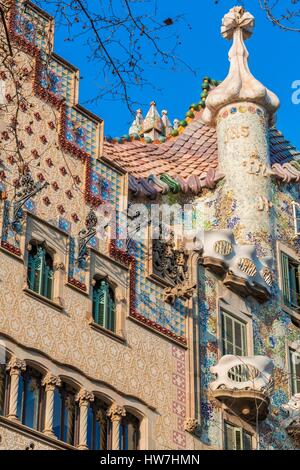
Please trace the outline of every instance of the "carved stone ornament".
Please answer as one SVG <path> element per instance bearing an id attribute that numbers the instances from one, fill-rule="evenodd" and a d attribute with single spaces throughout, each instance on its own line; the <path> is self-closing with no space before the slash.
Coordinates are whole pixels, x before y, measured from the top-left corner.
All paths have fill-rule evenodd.
<path id="1" fill-rule="evenodd" d="M 175 249 L 175 245 L 173 239 L 173 234 L 169 239 L 165 241 L 160 238 L 153 240 L 153 273 L 174 286 L 185 284 L 188 279 L 188 267 L 187 263 L 188 259 L 188 254 L 181 246 L 179 249 Z"/>
<path id="2" fill-rule="evenodd" d="M 179 286 L 165 288 L 164 293 L 164 300 L 170 304 L 174 304 L 177 298 L 180 298 L 186 300 L 192 298 L 194 292 L 196 287 L 196 284 L 192 285 L 177 285 Z"/>
<path id="3" fill-rule="evenodd" d="M 61 379 L 50 372 L 48 372 L 42 380 L 42 386 L 45 386 L 46 391 L 49 390 L 53 390 L 57 387 L 60 387 L 61 385 Z"/>
<path id="4" fill-rule="evenodd" d="M 122 419 L 122 417 L 126 416 L 126 409 L 122 406 L 115 403 L 113 403 L 107 411 L 107 415 L 111 420 L 112 421 L 118 421 Z"/>
<path id="5" fill-rule="evenodd" d="M 21 372 L 26 370 L 26 365 L 25 361 L 13 356 L 10 360 L 6 368 L 10 373 L 11 375 L 15 373 L 20 374 Z"/>
<path id="6" fill-rule="evenodd" d="M 78 261 L 78 263 L 81 267 L 85 267 L 85 260 L 87 256 L 87 252 L 86 248 L 91 239 L 96 235 L 96 229 L 98 221 L 97 217 L 94 211 L 91 209 L 86 218 L 85 223 L 86 228 L 83 228 L 79 233 Z"/>
<path id="7" fill-rule="evenodd" d="M 81 406 L 88 405 L 89 403 L 94 401 L 94 397 L 93 393 L 88 391 L 85 389 L 80 389 L 80 391 L 76 394 L 75 401 L 79 402 L 80 407 Z"/>
<path id="8" fill-rule="evenodd" d="M 198 421 L 196 419 L 192 418 L 186 418 L 184 422 L 184 428 L 186 432 L 193 433 L 195 432 L 198 426 Z"/>
<path id="9" fill-rule="evenodd" d="M 229 40 L 233 39 L 233 44 L 229 53 L 230 69 L 228 74 L 224 81 L 210 92 L 206 100 L 206 105 L 202 117 L 203 121 L 209 125 L 215 125 L 218 113 L 224 106 L 238 102 L 249 102 L 259 104 L 268 112 L 271 125 L 273 115 L 279 107 L 279 100 L 275 94 L 270 91 L 253 76 L 250 71 L 248 65 L 248 58 L 249 54 L 245 46 L 244 41 L 250 37 L 252 33 L 254 25 L 254 17 L 249 13 L 245 11 L 243 7 L 238 6 L 231 9 L 224 17 L 222 21 L 221 33 L 224 38 Z"/>

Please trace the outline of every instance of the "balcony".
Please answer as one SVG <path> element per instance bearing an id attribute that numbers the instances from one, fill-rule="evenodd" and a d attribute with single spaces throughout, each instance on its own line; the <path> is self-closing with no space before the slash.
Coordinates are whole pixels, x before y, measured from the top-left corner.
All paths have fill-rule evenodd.
<path id="1" fill-rule="evenodd" d="M 273 261 L 270 257 L 258 258 L 255 246 L 249 245 L 239 245 L 235 240 L 232 230 L 212 230 L 204 233 L 204 240 L 201 261 L 204 266 L 222 278 L 224 284 L 230 289 L 243 297 L 252 296 L 262 303 L 266 301 L 270 298 L 274 278 L 273 271 Z"/>
<path id="2" fill-rule="evenodd" d="M 288 434 L 294 441 L 297 447 L 300 447 L 300 393 L 296 393 L 296 394 L 292 396 L 288 403 L 282 406 L 283 409 L 286 414 L 285 424 L 286 430 Z"/>
<path id="3" fill-rule="evenodd" d="M 215 398 L 225 405 L 228 410 L 237 415 L 250 422 L 262 421 L 267 418 L 268 413 L 269 399 L 269 395 L 273 382 L 272 378 L 273 368 L 273 362 L 267 356 L 255 356 L 243 357 L 231 355 L 225 355 L 220 360 L 217 365 L 211 367 L 211 372 L 218 376 L 210 385 L 211 392 Z"/>

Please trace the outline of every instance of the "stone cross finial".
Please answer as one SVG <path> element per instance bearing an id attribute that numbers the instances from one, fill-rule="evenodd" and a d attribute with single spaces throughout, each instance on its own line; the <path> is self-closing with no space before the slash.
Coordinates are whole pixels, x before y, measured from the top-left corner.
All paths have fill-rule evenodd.
<path id="1" fill-rule="evenodd" d="M 252 75 L 249 69 L 248 62 L 249 55 L 244 43 L 244 40 L 250 37 L 252 33 L 254 25 L 254 17 L 241 7 L 233 7 L 224 17 L 222 21 L 221 33 L 224 38 L 229 40 L 233 39 L 233 43 L 229 53 L 230 69 L 228 74 L 224 81 L 214 89 L 210 91 L 206 100 L 206 105 L 201 119 L 207 124 L 215 127 L 219 111 L 227 105 L 235 104 L 239 102 L 244 102 L 256 104 L 262 106 L 266 112 L 270 126 L 273 124 L 273 116 L 279 106 L 279 100 L 276 95 L 269 90 Z"/>
<path id="2" fill-rule="evenodd" d="M 221 29 L 221 33 L 224 38 L 230 40 L 232 39 L 234 34 L 235 30 L 240 29 L 242 30 L 244 39 L 248 39 L 252 35 L 254 26 L 254 17 L 250 13 L 246 12 L 244 8 L 240 6 L 235 6 L 223 17 Z"/>

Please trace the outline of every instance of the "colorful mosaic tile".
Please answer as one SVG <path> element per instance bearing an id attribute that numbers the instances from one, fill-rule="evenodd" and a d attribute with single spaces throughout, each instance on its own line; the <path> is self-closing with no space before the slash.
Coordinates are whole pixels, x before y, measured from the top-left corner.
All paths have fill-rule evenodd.
<path id="1" fill-rule="evenodd" d="M 97 124 L 75 109 L 71 107 L 67 106 L 66 112 L 67 116 L 66 123 L 66 140 L 71 143 L 76 145 L 80 149 L 94 157 L 97 155 Z"/>
<path id="2" fill-rule="evenodd" d="M 29 42 L 35 45 L 39 48 L 45 50 L 49 48 L 48 40 L 49 38 L 48 30 L 47 26 L 49 22 L 46 18 L 39 14 L 27 4 L 22 4 L 22 2 L 18 1 L 16 3 L 18 12 L 15 18 L 15 32 L 19 35 L 23 37 Z"/>

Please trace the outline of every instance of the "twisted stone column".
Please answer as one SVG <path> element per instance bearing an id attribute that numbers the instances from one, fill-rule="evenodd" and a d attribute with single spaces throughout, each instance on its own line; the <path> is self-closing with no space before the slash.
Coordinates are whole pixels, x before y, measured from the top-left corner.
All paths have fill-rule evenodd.
<path id="1" fill-rule="evenodd" d="M 26 366 L 25 361 L 19 359 L 13 356 L 9 362 L 7 366 L 7 370 L 9 371 L 10 375 L 10 386 L 9 407 L 8 418 L 12 420 L 18 420 L 17 411 L 17 402 L 18 396 L 19 380 L 21 372 L 26 370 Z"/>
<path id="2" fill-rule="evenodd" d="M 79 450 L 88 450 L 87 441 L 87 435 L 88 413 L 88 408 L 90 405 L 90 403 L 94 401 L 94 395 L 86 390 L 85 389 L 81 389 L 76 396 L 75 400 L 79 403 L 80 412 L 79 429 L 79 442 L 77 446 Z"/>
<path id="3" fill-rule="evenodd" d="M 49 372 L 48 372 L 42 381 L 42 384 L 45 388 L 45 399 L 46 403 L 45 412 L 45 420 L 43 433 L 51 437 L 57 438 L 56 437 L 53 431 L 54 406 L 54 394 L 56 387 L 61 387 L 61 382 L 60 378 L 56 376 Z"/>
<path id="4" fill-rule="evenodd" d="M 119 405 L 115 403 L 113 403 L 107 412 L 107 416 L 111 419 L 112 425 L 112 450 L 120 450 L 120 441 L 121 423 L 122 417 L 126 416 L 126 411 L 124 407 Z"/>

